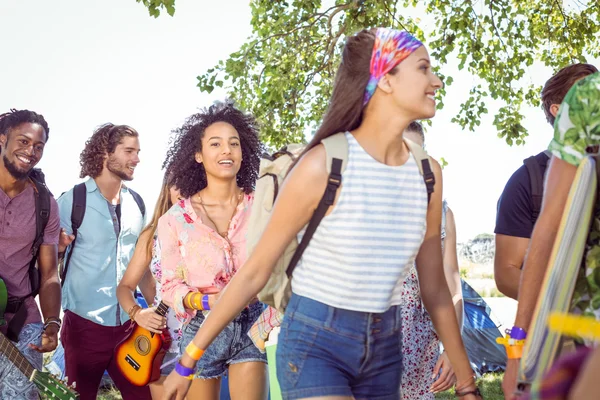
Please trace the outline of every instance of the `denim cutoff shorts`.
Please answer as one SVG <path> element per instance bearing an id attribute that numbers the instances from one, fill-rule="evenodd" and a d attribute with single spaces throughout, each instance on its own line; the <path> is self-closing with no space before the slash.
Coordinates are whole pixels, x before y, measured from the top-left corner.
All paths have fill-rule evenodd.
<path id="1" fill-rule="evenodd" d="M 247 362 L 267 362 L 266 355 L 260 352 L 247 333 L 263 311 L 263 303 L 257 302 L 246 308 L 230 323 L 226 327 L 208 347 L 198 362 L 195 378 L 208 379 L 220 377 L 225 373 L 229 365 Z M 180 344 L 180 353 L 184 353 L 187 346 L 193 339 L 205 319 L 203 313 L 199 312 L 182 330 L 183 334 Z"/>
<path id="2" fill-rule="evenodd" d="M 293 294 L 285 313 L 278 339 L 276 358 L 277 376 L 284 400 L 325 396 L 348 396 L 356 399 L 383 400 L 398 400 L 400 395 L 400 382 L 402 367 L 402 349 L 401 310 L 399 306 L 394 306 L 384 313 L 366 313 L 335 308 L 311 299 Z"/>

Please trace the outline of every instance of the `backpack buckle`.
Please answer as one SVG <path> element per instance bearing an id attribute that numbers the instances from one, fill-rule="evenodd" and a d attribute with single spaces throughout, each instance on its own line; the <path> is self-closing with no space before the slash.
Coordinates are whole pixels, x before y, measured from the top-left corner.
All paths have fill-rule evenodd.
<path id="1" fill-rule="evenodd" d="M 40 216 L 43 218 L 49 218 L 49 211 L 47 210 L 41 210 L 40 212 Z"/>

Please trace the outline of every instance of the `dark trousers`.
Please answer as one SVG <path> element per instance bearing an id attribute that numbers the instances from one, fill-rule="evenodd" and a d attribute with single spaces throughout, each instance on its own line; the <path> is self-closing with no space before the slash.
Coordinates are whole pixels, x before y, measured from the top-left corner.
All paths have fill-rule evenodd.
<path id="1" fill-rule="evenodd" d="M 65 371 L 69 384 L 76 382 L 75 388 L 80 395 L 81 400 L 96 399 L 99 386 L 103 375 L 106 370 L 120 392 L 124 400 L 135 399 L 152 399 L 148 387 L 137 387 L 128 382 L 118 369 L 114 355 L 114 347 L 125 338 L 130 321 L 120 326 L 112 327 L 102 326 L 66 310 L 64 316 L 60 339 L 63 345 L 65 354 Z"/>

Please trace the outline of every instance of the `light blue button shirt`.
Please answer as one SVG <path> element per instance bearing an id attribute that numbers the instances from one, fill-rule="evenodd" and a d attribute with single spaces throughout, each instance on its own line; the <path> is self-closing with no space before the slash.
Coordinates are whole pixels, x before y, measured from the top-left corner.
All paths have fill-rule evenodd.
<path id="1" fill-rule="evenodd" d="M 84 318 L 105 326 L 117 326 L 129 320 L 127 312 L 121 309 L 116 296 L 116 289 L 133 255 L 136 243 L 145 223 L 144 217 L 129 190 L 123 185 L 120 193 L 121 215 L 121 228 L 118 234 L 113 221 L 116 216 L 111 205 L 101 193 L 93 179 L 85 182 L 87 191 L 85 215 L 77 234 L 77 238 L 69 264 L 66 278 L 62 291 L 62 307 Z M 58 198 L 61 226 L 72 235 L 71 214 L 73 199 L 73 188 Z"/>

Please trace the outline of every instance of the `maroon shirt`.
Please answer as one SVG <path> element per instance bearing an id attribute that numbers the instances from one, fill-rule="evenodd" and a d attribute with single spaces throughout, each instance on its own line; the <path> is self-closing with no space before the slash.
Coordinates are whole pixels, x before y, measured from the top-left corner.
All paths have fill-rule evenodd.
<path id="1" fill-rule="evenodd" d="M 25 190 L 11 199 L 0 187 L 0 277 L 4 280 L 10 297 L 22 297 L 31 293 L 31 287 L 28 272 L 29 265 L 32 258 L 31 250 L 36 233 L 35 193 L 32 185 L 28 185 Z M 45 230 L 42 245 L 58 245 L 60 229 L 60 220 L 56 201 L 52 196 L 50 200 L 51 209 L 48 223 Z M 30 297 L 26 301 L 28 315 L 25 324 L 41 321 L 41 316 L 34 298 Z M 7 320 L 13 315 L 7 314 Z"/>

